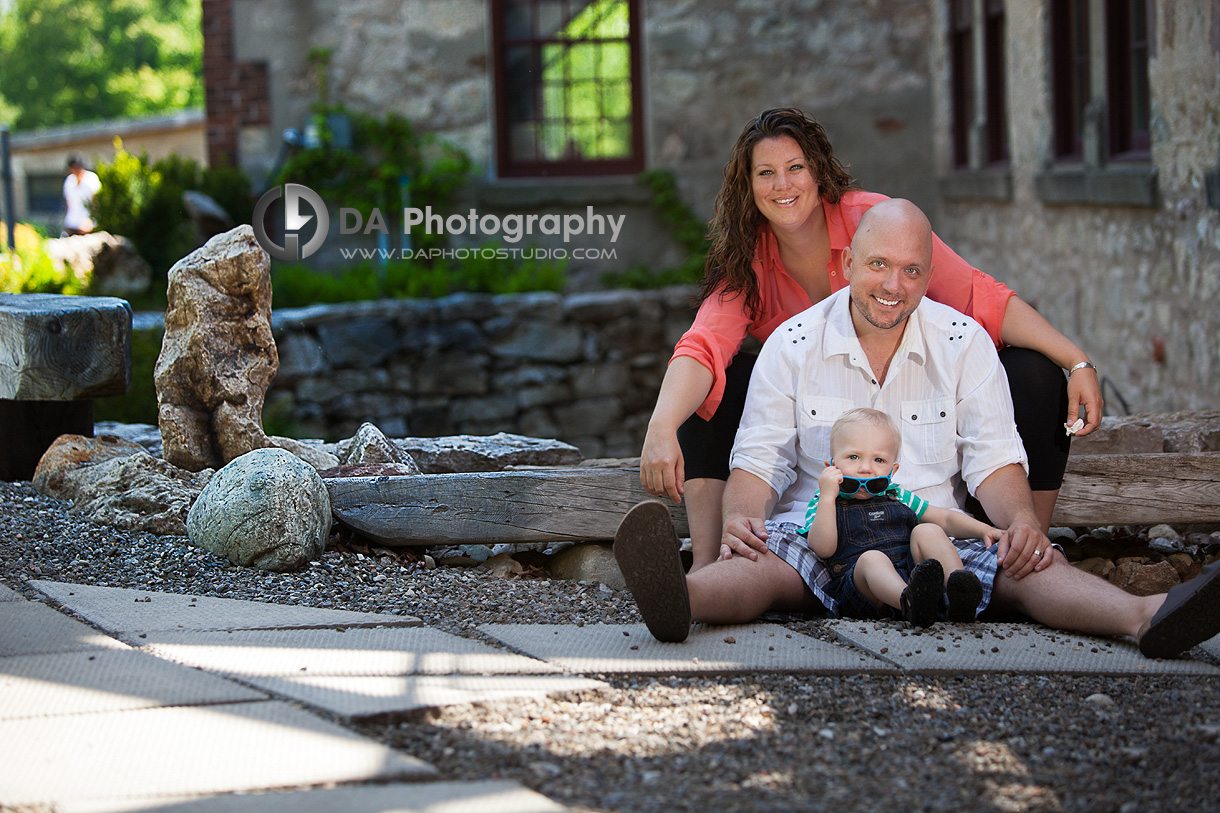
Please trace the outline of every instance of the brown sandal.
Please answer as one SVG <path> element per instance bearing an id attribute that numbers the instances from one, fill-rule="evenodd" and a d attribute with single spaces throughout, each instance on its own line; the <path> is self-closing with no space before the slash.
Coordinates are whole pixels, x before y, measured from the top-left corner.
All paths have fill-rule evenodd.
<path id="1" fill-rule="evenodd" d="M 691 623 L 691 612 L 685 572 L 681 559 L 676 533 L 667 507 L 661 501 L 649 500 L 635 505 L 622 520 L 616 533 L 613 549 L 616 560 L 647 627 L 654 637 L 663 642 L 682 642 L 688 636 Z"/>

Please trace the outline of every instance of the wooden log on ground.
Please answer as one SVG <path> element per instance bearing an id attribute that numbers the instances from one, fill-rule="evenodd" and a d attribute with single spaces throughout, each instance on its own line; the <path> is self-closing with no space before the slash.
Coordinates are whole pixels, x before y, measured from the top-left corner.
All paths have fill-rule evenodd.
<path id="1" fill-rule="evenodd" d="M 1160 453 L 1125 455 L 1086 455 L 1069 457 L 1067 471 L 1054 513 L 1053 524 L 1059 526 L 1095 526 L 1117 524 L 1137 525 L 1162 523 L 1177 524 L 1220 523 L 1220 452 L 1203 452 L 1194 454 Z"/>
<path id="2" fill-rule="evenodd" d="M 479 542 L 488 544 L 612 539 L 625 512 L 636 503 L 650 497 L 640 483 L 638 469 L 565 468 L 561 469 L 326 479 L 334 514 L 340 521 L 366 536 L 387 545 L 398 546 Z M 670 505 L 679 536 L 688 535 L 684 507 Z"/>
<path id="3" fill-rule="evenodd" d="M 565 468 L 518 471 L 327 479 L 326 483 L 337 519 L 369 538 L 393 546 L 464 543 L 514 543 L 612 539 L 623 514 L 638 501 L 650 498 L 640 485 L 638 469 Z M 1054 524 L 1065 526 L 1220 523 L 1220 452 L 1189 454 L 1091 455 L 1069 458 L 1068 470 L 1055 512 Z M 679 537 L 689 534 L 684 506 L 670 506 Z"/>

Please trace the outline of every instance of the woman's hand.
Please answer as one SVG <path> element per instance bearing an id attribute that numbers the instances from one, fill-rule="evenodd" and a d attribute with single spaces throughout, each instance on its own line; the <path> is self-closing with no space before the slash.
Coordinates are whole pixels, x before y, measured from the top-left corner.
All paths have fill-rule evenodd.
<path id="1" fill-rule="evenodd" d="M 640 478 L 644 489 L 653 496 L 667 495 L 677 504 L 681 504 L 684 487 L 684 459 L 675 433 L 650 429 L 646 435 L 641 454 L 640 465 Z"/>
<path id="2" fill-rule="evenodd" d="M 1078 437 L 1087 435 L 1099 427 L 1102 418 L 1103 400 L 1097 371 L 1093 368 L 1085 367 L 1069 374 L 1068 385 L 1069 406 L 1065 424 L 1070 427 L 1077 419 L 1081 406 L 1085 411 L 1085 426 L 1073 434 Z"/>

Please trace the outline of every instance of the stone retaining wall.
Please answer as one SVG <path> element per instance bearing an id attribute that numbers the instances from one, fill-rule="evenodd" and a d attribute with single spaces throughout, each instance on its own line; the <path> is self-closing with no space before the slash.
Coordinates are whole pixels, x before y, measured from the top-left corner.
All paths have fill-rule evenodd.
<path id="1" fill-rule="evenodd" d="M 579 447 L 586 457 L 637 456 L 674 343 L 692 323 L 691 287 L 649 291 L 623 290 L 571 294 L 537 293 L 503 296 L 459 294 L 436 300 L 387 300 L 274 311 L 273 327 L 281 364 L 267 397 L 263 420 L 289 420 L 300 437 L 349 438 L 363 421 L 372 421 L 389 436 L 433 436 L 506 432 L 561 440 Z"/>

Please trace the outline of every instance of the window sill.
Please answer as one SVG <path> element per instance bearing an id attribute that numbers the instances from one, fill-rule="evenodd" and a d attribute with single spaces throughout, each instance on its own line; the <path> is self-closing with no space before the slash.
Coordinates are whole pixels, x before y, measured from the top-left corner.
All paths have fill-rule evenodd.
<path id="1" fill-rule="evenodd" d="M 1012 201 L 1012 180 L 1010 171 L 1005 168 L 986 170 L 959 170 L 938 179 L 938 185 L 941 196 L 948 201 L 977 200 Z"/>
<path id="2" fill-rule="evenodd" d="M 1052 169 L 1035 177 L 1035 190 L 1039 199 L 1048 204 L 1086 204 L 1108 206 L 1140 206 L 1153 207 L 1158 204 L 1157 181 L 1157 169 L 1149 167 L 1112 167 L 1094 170 L 1080 168 Z"/>
<path id="3" fill-rule="evenodd" d="M 536 179 L 511 180 L 504 179 L 478 187 L 475 191 L 476 204 L 490 208 L 516 207 L 521 208 L 535 208 L 547 206 L 604 206 L 618 204 L 648 204 L 653 198 L 652 192 L 637 182 L 634 178 L 607 178 L 585 180 L 570 180 L 540 181 Z"/>

